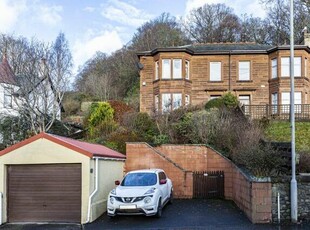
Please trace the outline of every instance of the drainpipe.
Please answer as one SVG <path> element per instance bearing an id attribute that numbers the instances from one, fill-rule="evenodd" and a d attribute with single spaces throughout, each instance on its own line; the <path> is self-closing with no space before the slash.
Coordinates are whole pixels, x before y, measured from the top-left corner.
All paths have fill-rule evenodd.
<path id="1" fill-rule="evenodd" d="M 231 90 L 231 51 L 229 51 L 229 93 Z"/>
<path id="2" fill-rule="evenodd" d="M 99 181 L 98 174 L 98 160 L 100 160 L 96 157 L 94 157 L 95 161 L 95 188 L 94 190 L 89 197 L 88 204 L 88 212 L 87 219 L 86 223 L 89 223 L 90 221 L 91 204 L 91 202 L 93 197 L 96 193 L 98 189 L 98 179 Z"/>
<path id="3" fill-rule="evenodd" d="M 3 196 L 2 192 L 0 192 L 0 225 L 2 225 L 2 202 Z"/>

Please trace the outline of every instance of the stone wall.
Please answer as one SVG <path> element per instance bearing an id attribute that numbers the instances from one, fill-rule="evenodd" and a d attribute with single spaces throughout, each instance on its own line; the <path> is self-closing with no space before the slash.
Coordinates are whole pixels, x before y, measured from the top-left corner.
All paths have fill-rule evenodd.
<path id="1" fill-rule="evenodd" d="M 281 222 L 289 222 L 291 219 L 291 215 L 290 192 L 290 177 L 285 177 L 280 180 L 276 181 L 272 184 L 272 218 L 273 222 L 278 222 L 278 192 L 280 195 L 280 216 Z M 305 220 L 310 220 L 310 182 L 304 182 L 302 178 L 297 176 L 298 186 L 298 220 L 302 221 Z"/>

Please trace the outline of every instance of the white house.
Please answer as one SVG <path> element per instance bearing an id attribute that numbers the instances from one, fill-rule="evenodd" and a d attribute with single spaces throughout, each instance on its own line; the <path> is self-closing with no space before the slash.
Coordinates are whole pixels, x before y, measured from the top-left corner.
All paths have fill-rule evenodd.
<path id="1" fill-rule="evenodd" d="M 0 64 L 0 117 L 7 116 L 14 116 L 18 115 L 17 106 L 13 98 L 13 94 L 19 89 L 18 83 L 16 77 L 13 72 L 7 60 L 6 56 L 4 56 L 1 63 Z"/>

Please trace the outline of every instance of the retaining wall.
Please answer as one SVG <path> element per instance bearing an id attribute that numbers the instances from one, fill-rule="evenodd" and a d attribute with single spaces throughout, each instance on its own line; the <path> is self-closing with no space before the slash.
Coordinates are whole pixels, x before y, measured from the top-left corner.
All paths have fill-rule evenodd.
<path id="1" fill-rule="evenodd" d="M 180 198 L 193 198 L 193 171 L 217 171 L 219 170 L 224 171 L 225 180 L 224 178 L 225 198 L 233 200 L 236 204 L 248 217 L 254 223 L 270 223 L 272 219 L 271 209 L 272 205 L 271 195 L 272 191 L 271 181 L 267 180 L 258 180 L 249 176 L 242 171 L 228 159 L 216 151 L 209 147 L 202 145 L 164 145 L 157 147 L 152 147 L 145 143 L 127 143 L 126 148 L 126 158 L 125 171 L 147 168 L 160 168 L 164 169 L 168 176 L 172 179 L 174 188 L 174 196 Z"/>

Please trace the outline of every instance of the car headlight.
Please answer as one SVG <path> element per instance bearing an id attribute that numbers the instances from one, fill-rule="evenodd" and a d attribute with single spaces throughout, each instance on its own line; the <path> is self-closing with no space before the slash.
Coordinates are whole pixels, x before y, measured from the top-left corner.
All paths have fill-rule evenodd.
<path id="1" fill-rule="evenodd" d="M 150 203 L 152 199 L 150 199 L 152 198 L 148 196 L 144 198 L 144 203 L 146 204 Z"/>
<path id="2" fill-rule="evenodd" d="M 110 197 L 110 203 L 113 204 L 114 204 L 114 199 L 115 201 L 114 197 Z"/>
<path id="3" fill-rule="evenodd" d="M 156 188 L 152 188 L 150 189 L 146 192 L 145 193 L 144 195 L 153 194 L 155 192 Z"/>
<path id="4" fill-rule="evenodd" d="M 112 195 L 116 195 L 116 189 L 113 189 L 111 192 Z"/>

